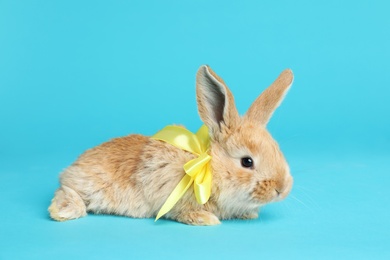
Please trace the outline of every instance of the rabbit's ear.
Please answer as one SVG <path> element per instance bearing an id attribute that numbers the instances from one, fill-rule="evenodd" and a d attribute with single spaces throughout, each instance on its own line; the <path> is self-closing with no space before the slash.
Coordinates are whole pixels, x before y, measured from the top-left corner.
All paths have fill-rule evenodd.
<path id="1" fill-rule="evenodd" d="M 209 129 L 212 138 L 216 138 L 217 134 L 226 128 L 231 129 L 237 124 L 239 117 L 234 101 L 233 95 L 227 87 L 224 82 L 210 67 L 203 65 L 198 69 L 196 80 L 196 89 L 198 109 L 201 119 Z"/>
<path id="2" fill-rule="evenodd" d="M 266 125 L 271 117 L 276 108 L 279 106 L 288 90 L 292 84 L 293 80 L 293 72 L 289 69 L 285 69 L 279 76 L 254 102 L 249 109 L 246 114 L 244 118 L 249 120 L 253 122 L 258 122 L 262 125 Z"/>

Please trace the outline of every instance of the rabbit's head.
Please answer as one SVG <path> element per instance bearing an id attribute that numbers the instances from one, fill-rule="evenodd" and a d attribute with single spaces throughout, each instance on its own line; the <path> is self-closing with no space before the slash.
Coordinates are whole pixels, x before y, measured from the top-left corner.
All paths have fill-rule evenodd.
<path id="1" fill-rule="evenodd" d="M 214 179 L 213 188 L 218 197 L 219 202 L 227 207 L 233 205 L 239 210 L 244 210 L 249 207 L 255 208 L 264 204 L 285 198 L 291 190 L 293 181 L 286 161 L 277 144 L 266 129 L 266 125 L 275 110 L 279 105 L 293 81 L 293 75 L 291 70 L 284 70 L 273 84 L 264 91 L 254 102 L 244 116 L 240 117 L 237 111 L 232 94 L 222 79 L 207 66 L 201 66 L 197 74 L 196 87 L 198 108 L 200 116 L 209 129 L 211 144 L 212 167 Z"/>

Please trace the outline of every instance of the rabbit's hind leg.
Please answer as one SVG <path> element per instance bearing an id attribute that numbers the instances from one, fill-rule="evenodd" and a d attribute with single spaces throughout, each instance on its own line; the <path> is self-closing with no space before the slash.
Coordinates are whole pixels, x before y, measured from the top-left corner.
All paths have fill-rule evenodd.
<path id="1" fill-rule="evenodd" d="M 77 192 L 70 188 L 66 186 L 62 185 L 55 193 L 55 195 L 48 210 L 49 210 L 51 218 L 58 221 L 64 221 L 79 218 L 87 215 L 86 206 L 84 202 Z"/>

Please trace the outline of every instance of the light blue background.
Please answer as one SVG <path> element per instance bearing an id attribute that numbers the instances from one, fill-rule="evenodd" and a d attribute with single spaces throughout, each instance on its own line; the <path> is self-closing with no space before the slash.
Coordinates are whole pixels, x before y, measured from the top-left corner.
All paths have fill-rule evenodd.
<path id="1" fill-rule="evenodd" d="M 388 1 L 204 1 L 32 1 L 0 0 L 0 259 L 105 259 L 167 258 L 206 259 L 260 258 L 283 259 L 390 259 L 390 148 L 390 73 L 390 5 Z M 266 206 L 256 221 L 224 221 L 222 225 L 214 227 L 192 227 L 169 221 L 140 220 L 121 217 L 91 215 L 80 220 L 58 223 L 50 220 L 46 211 L 58 183 L 58 174 L 83 151 L 113 137 L 135 133 L 152 134 L 167 124 L 180 123 L 195 131 L 201 123 L 197 114 L 194 90 L 195 73 L 200 64 L 209 64 L 228 84 L 235 96 L 239 112 L 244 113 L 254 99 L 286 68 L 292 68 L 295 74 L 295 82 L 285 101 L 275 114 L 268 128 L 278 141 L 290 164 L 296 182 L 291 196 L 283 202 Z"/>

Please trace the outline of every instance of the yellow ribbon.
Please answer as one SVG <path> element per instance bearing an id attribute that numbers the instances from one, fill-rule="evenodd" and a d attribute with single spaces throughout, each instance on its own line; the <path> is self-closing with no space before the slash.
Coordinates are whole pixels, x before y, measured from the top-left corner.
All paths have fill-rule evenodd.
<path id="1" fill-rule="evenodd" d="M 181 149 L 190 152 L 198 157 L 187 162 L 183 167 L 186 174 L 185 175 L 169 196 L 158 213 L 155 220 L 156 221 L 172 209 L 173 207 L 194 182 L 194 191 L 196 199 L 199 204 L 205 204 L 209 199 L 211 191 L 211 169 L 209 161 L 210 161 L 211 157 L 208 153 L 209 145 L 209 137 L 207 128 L 204 124 L 195 134 L 182 127 L 176 126 L 167 126 L 150 138 L 163 141 Z"/>

